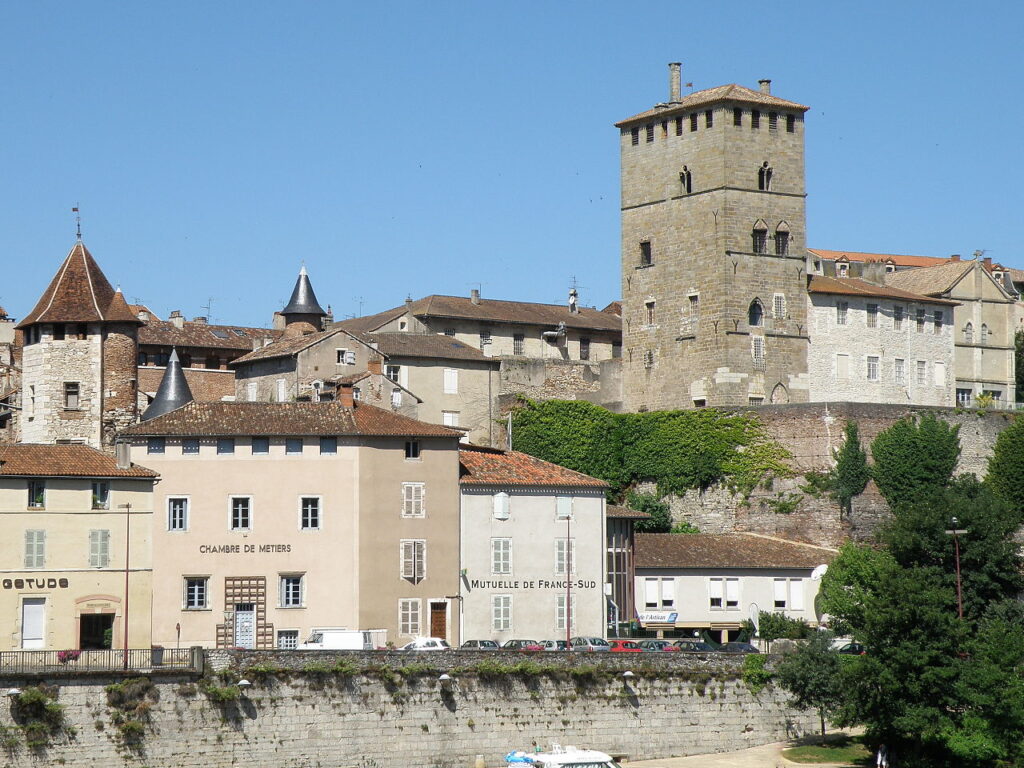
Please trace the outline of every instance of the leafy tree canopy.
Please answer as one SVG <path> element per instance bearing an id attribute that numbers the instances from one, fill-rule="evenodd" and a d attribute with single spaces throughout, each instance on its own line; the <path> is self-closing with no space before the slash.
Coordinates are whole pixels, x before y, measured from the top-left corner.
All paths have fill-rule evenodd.
<path id="1" fill-rule="evenodd" d="M 868 607 L 878 594 L 884 573 L 895 567 L 895 561 L 889 552 L 866 545 L 849 542 L 843 544 L 838 555 L 829 566 L 820 584 L 819 601 L 822 611 L 832 617 L 831 625 L 838 633 L 845 633 L 855 628 L 862 629 L 866 624 Z"/>
<path id="2" fill-rule="evenodd" d="M 1017 511 L 1024 512 L 1024 417 L 1017 415 L 1011 424 L 1000 433 L 996 441 L 992 456 L 989 461 L 986 481 L 997 495 Z M 1018 339 L 1022 338 L 1023 331 L 1018 333 Z"/>
<path id="3" fill-rule="evenodd" d="M 815 709 L 819 715 L 821 735 L 824 742 L 826 719 L 835 717 L 843 705 L 844 697 L 842 674 L 843 658 L 830 646 L 834 635 L 829 632 L 814 632 L 808 641 L 794 652 L 784 656 L 777 666 L 774 676 L 780 685 L 793 696 L 792 705 L 801 710 Z"/>
<path id="4" fill-rule="evenodd" d="M 844 512 L 850 513 L 853 498 L 863 492 L 871 476 L 867 461 L 867 455 L 860 443 L 858 425 L 854 422 L 847 421 L 845 428 L 845 442 L 835 455 L 836 463 L 833 474 L 836 499 Z"/>
<path id="5" fill-rule="evenodd" d="M 959 429 L 928 414 L 919 420 L 911 418 L 901 420 L 878 435 L 870 447 L 874 461 L 873 476 L 881 492 L 893 509 L 904 506 L 930 491 L 945 486 L 952 476 L 960 453 L 958 434 Z"/>
<path id="6" fill-rule="evenodd" d="M 668 503 L 661 501 L 655 494 L 630 492 L 627 497 L 627 505 L 632 509 L 647 513 L 652 516 L 648 519 L 636 520 L 634 530 L 641 533 L 665 533 L 670 532 L 672 525 L 671 511 Z"/>

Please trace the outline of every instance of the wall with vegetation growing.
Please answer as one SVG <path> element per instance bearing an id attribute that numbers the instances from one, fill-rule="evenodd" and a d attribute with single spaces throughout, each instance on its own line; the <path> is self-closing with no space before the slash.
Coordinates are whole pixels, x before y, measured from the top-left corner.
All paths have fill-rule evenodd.
<path id="1" fill-rule="evenodd" d="M 37 729 L 33 747 L 3 701 L 0 707 L 0 764 L 17 768 L 66 764 L 81 768 L 141 767 L 218 768 L 233 766 L 406 768 L 410 766 L 471 766 L 480 753 L 488 766 L 500 766 L 506 752 L 555 742 L 596 748 L 636 759 L 731 750 L 779 740 L 814 728 L 813 719 L 787 709 L 787 695 L 772 686 L 760 668 L 745 673 L 743 659 L 693 656 L 625 659 L 581 654 L 522 654 L 455 652 L 441 654 L 270 652 L 222 652 L 214 656 L 217 670 L 198 680 L 138 677 L 130 680 L 66 678 L 48 681 L 47 694 L 63 712 L 56 726 Z M 0 687 L 28 686 L 29 680 L 0 679 Z M 243 676 L 253 684 L 245 690 L 236 684 Z M 621 675 L 627 668 L 636 675 L 627 682 Z M 443 672 L 451 675 L 451 683 L 438 680 Z"/>

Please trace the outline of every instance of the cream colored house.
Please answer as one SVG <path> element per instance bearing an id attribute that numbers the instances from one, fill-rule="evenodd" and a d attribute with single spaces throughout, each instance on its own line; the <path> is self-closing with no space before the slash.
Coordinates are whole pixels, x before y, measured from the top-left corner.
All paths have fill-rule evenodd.
<path id="1" fill-rule="evenodd" d="M 526 454 L 465 445 L 461 451 L 461 585 L 463 636 L 467 639 L 494 639 L 500 643 L 510 639 L 566 639 L 571 635 L 604 635 L 606 618 L 605 575 L 605 482 L 540 460 Z"/>
<path id="2" fill-rule="evenodd" d="M 151 545 L 153 494 L 157 473 L 137 465 L 119 465 L 113 457 L 84 445 L 19 444 L 0 447 L 0 546 L 0 615 L 6 618 L 0 626 L 0 650 L 25 649 L 91 649 L 124 647 L 127 615 L 129 648 L 149 648 L 151 640 L 152 549 Z"/>
<path id="3" fill-rule="evenodd" d="M 419 635 L 436 635 L 458 643 L 459 489 L 458 432 L 351 400 L 351 390 L 346 388 L 336 402 L 193 402 L 131 428 L 122 435 L 133 455 L 161 473 L 154 522 L 154 640 L 161 644 L 292 648 L 320 628 L 385 629 L 389 641 L 399 644 Z"/>
<path id="4" fill-rule="evenodd" d="M 815 625 L 817 621 L 814 604 L 820 582 L 811 575 L 817 566 L 830 563 L 836 554 L 836 550 L 749 533 L 729 534 L 637 534 L 635 545 L 635 593 L 636 609 L 641 625 L 667 637 L 689 636 L 705 631 L 723 642 L 737 637 L 743 621 L 762 611 L 777 611 Z"/>

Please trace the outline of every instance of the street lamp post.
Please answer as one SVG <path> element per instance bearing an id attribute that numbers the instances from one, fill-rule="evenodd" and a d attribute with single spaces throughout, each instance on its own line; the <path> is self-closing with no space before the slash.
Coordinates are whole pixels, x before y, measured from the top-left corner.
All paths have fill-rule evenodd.
<path id="1" fill-rule="evenodd" d="M 129 666 L 128 654 L 129 644 L 129 573 L 130 551 L 130 525 L 131 503 L 119 504 L 118 509 L 125 509 L 126 540 L 125 541 L 126 546 L 125 555 L 124 580 L 124 608 L 123 612 L 124 622 L 123 642 L 124 654 L 124 669 L 127 670 Z"/>
<path id="2" fill-rule="evenodd" d="M 953 537 L 955 550 L 955 561 L 957 585 L 958 613 L 959 620 L 963 620 L 963 608 L 960 561 L 959 536 L 967 533 L 967 529 L 958 529 L 959 520 L 954 516 L 951 520 L 952 529 L 946 530 L 945 533 Z"/>

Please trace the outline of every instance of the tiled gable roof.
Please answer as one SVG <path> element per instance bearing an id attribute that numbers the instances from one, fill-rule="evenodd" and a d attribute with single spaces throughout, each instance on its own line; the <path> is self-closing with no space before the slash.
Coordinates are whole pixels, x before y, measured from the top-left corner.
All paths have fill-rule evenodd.
<path id="1" fill-rule="evenodd" d="M 880 286 L 867 281 L 855 278 L 837 278 L 815 275 L 811 275 L 808 287 L 810 293 L 873 297 L 904 300 L 913 302 L 956 306 L 958 302 L 923 295 L 887 286 Z"/>
<path id="2" fill-rule="evenodd" d="M 297 336 L 285 336 L 278 339 L 274 342 L 239 357 L 229 363 L 232 367 L 256 361 L 291 356 L 337 334 L 342 333 L 342 329 L 333 328 L 328 330 Z"/>
<path id="3" fill-rule="evenodd" d="M 891 262 L 896 266 L 907 267 L 926 267 L 939 265 L 949 262 L 948 258 L 894 254 L 887 254 L 807 248 L 808 252 L 819 258 L 834 261 L 842 259 L 852 262 L 861 262 L 865 263 L 876 262 L 882 263 Z"/>
<path id="4" fill-rule="evenodd" d="M 606 517 L 612 519 L 634 519 L 639 520 L 646 519 L 650 519 L 651 515 L 648 513 L 621 506 L 608 504 L 606 507 Z"/>
<path id="5" fill-rule="evenodd" d="M 138 338 L 141 345 L 163 346 L 181 348 L 200 348 L 242 350 L 252 350 L 255 342 L 260 343 L 267 338 L 275 339 L 281 336 L 282 331 L 239 326 L 218 325 L 189 321 L 184 322 L 182 328 L 178 328 L 173 322 L 160 320 L 151 315 L 139 331 Z"/>
<path id="6" fill-rule="evenodd" d="M 258 402 L 192 402 L 185 406 L 153 419 L 130 427 L 121 434 L 128 436 L 238 436 L 257 435 L 280 436 L 373 436 L 462 438 L 463 432 L 413 419 L 363 403 L 356 403 L 354 407 L 346 407 L 337 402 L 315 403 L 300 402 L 280 403 Z"/>
<path id="7" fill-rule="evenodd" d="M 975 267 L 976 261 L 952 261 L 941 265 L 891 273 L 886 275 L 886 284 L 899 289 L 926 295 L 938 295 L 948 292 L 964 275 Z"/>
<path id="8" fill-rule="evenodd" d="M 651 109 L 615 123 L 617 128 L 633 122 L 670 116 L 715 103 L 728 101 L 745 103 L 806 112 L 809 107 L 736 84 L 728 84 L 690 93 L 676 102 L 660 104 Z"/>
<path id="9" fill-rule="evenodd" d="M 607 487 L 606 482 L 536 458 L 524 453 L 465 445 L 460 447 L 460 485 L 506 486 L 510 485 L 523 486 L 584 487 L 599 489 Z"/>
<path id="10" fill-rule="evenodd" d="M 86 445 L 59 445 L 22 443 L 0 447 L 0 477 L 82 477 L 105 478 L 155 478 L 159 474 L 137 464 L 132 464 L 127 468 L 119 468 L 114 457 Z"/>
<path id="11" fill-rule="evenodd" d="M 690 568 L 717 569 L 764 568 L 780 569 L 785 568 L 812 569 L 818 565 L 830 563 L 837 554 L 836 550 L 803 543 L 747 533 L 719 534 L 637 534 L 635 538 L 635 568 L 662 568 L 685 569 Z"/>
<path id="12" fill-rule="evenodd" d="M 477 361 L 492 361 L 496 366 L 501 361 L 487 357 L 479 350 L 446 335 L 433 333 L 429 334 L 402 332 L 359 333 L 359 337 L 368 344 L 375 345 L 378 350 L 389 357 L 405 357 L 470 360 Z"/>
<path id="13" fill-rule="evenodd" d="M 69 323 L 102 321 L 141 324 L 119 291 L 115 291 L 83 243 L 79 241 L 73 247 L 32 311 L 16 327 L 23 328 L 36 323 L 49 322 Z"/>

